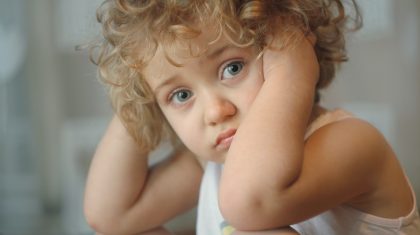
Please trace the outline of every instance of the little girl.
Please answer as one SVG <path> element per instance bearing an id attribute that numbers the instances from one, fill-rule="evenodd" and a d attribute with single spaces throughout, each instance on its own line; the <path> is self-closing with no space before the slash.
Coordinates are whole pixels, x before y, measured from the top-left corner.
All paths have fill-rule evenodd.
<path id="1" fill-rule="evenodd" d="M 85 196 L 85 213 L 89 223 L 96 232 L 107 234 L 169 234 L 161 227 L 170 219 L 198 205 L 197 235 L 240 234 L 420 234 L 420 220 L 413 191 L 393 151 L 384 138 L 373 126 L 341 109 L 328 110 L 320 105 L 318 91 L 328 85 L 334 77 L 336 65 L 346 60 L 343 35 L 349 19 L 341 0 L 284 0 L 280 1 L 186 0 L 149 1 L 145 0 L 107 0 L 98 11 L 98 19 L 102 23 L 104 37 L 96 60 L 101 77 L 108 87 L 116 114 L 97 149 L 91 165 Z M 168 159 L 152 167 L 148 168 L 148 155 L 161 141 L 173 139 L 174 151 Z M 356 3 L 349 1 L 354 6 L 357 26 L 359 18 Z"/>

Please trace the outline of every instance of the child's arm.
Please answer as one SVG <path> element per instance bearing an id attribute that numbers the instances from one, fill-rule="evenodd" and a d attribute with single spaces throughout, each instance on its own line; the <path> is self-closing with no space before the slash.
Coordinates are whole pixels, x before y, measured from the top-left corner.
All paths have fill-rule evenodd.
<path id="1" fill-rule="evenodd" d="M 227 156 L 220 186 L 220 206 L 223 215 L 234 228 L 245 230 L 256 230 L 272 228 L 294 224 L 347 201 L 367 191 L 373 187 L 377 173 L 373 169 L 380 167 L 382 163 L 379 156 L 383 155 L 386 144 L 374 128 L 358 120 L 343 121 L 329 125 L 316 133 L 304 144 L 304 135 L 312 108 L 318 73 L 318 65 L 310 40 L 302 40 L 301 44 L 283 51 L 268 50 L 264 55 L 264 73 L 266 80 L 241 126 L 239 127 Z M 272 62 L 273 66 L 267 64 Z"/>
<path id="2" fill-rule="evenodd" d="M 143 232 L 139 234 L 134 234 L 137 235 L 174 235 L 174 234 L 165 229 L 161 227 L 154 229 L 144 232 Z M 107 235 L 105 234 L 95 233 L 95 235 Z"/>
<path id="3" fill-rule="evenodd" d="M 114 117 L 106 133 L 98 147 L 92 162 L 87 182 L 85 197 L 85 214 L 90 225 L 98 232 L 109 234 L 136 234 L 159 226 L 177 215 L 190 209 L 197 203 L 200 179 L 202 175 L 202 169 L 190 152 L 185 150 L 177 151 L 167 160 L 148 170 L 148 154 L 141 151 L 137 146 L 122 124 L 118 117 Z"/>

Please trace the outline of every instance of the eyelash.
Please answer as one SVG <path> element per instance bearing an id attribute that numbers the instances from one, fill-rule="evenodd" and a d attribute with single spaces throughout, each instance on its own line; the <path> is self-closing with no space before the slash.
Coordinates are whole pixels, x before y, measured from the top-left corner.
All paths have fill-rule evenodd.
<path id="1" fill-rule="evenodd" d="M 181 105 L 189 100 L 193 94 L 191 91 L 185 88 L 179 88 L 177 89 L 176 89 L 169 94 L 168 99 L 168 103 L 173 104 L 177 106 L 177 105 Z M 175 102 L 174 99 L 176 96 L 177 95 L 181 93 L 182 92 L 189 92 L 190 94 L 190 96 L 187 101 L 179 103 Z"/>
<path id="2" fill-rule="evenodd" d="M 220 73 L 219 77 L 223 80 L 226 80 L 222 78 L 226 77 L 225 76 L 224 73 L 226 72 L 230 65 L 231 66 L 236 64 L 240 64 L 240 70 L 236 73 L 238 74 L 231 75 L 232 77 L 226 79 L 232 79 L 234 78 L 239 74 L 241 74 L 246 64 L 243 60 L 231 60 L 224 66 L 222 68 L 220 72 Z"/>

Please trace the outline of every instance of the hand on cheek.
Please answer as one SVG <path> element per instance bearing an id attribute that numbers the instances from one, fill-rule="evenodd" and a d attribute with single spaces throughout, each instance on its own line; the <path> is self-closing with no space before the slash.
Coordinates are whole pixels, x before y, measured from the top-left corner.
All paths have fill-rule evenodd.
<path id="1" fill-rule="evenodd" d="M 263 72 L 264 80 L 277 79 L 291 79 L 295 80 L 299 79 L 303 79 L 311 86 L 315 87 L 319 77 L 319 66 L 315 52 L 314 47 L 316 40 L 315 36 L 312 33 L 306 36 L 302 34 L 297 36 L 300 37 L 292 44 L 286 47 L 280 48 L 276 44 L 276 40 L 270 40 L 270 44 L 264 52 L 262 59 L 263 59 Z"/>

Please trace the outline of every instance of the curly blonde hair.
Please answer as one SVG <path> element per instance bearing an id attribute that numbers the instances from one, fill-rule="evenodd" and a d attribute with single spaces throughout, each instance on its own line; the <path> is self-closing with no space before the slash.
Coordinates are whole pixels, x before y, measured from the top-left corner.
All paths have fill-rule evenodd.
<path id="1" fill-rule="evenodd" d="M 181 0 L 106 0 L 97 10 L 98 21 L 102 24 L 103 34 L 103 39 L 92 47 L 91 55 L 93 62 L 97 64 L 100 77 L 108 87 L 113 107 L 130 133 L 143 150 L 151 151 L 160 143 L 162 138 L 172 132 L 155 101 L 152 93 L 142 74 L 142 70 L 154 55 L 158 46 L 162 46 L 166 51 L 182 44 L 191 46 L 190 41 L 200 35 L 202 26 L 211 25 L 215 27 L 217 33 L 227 36 L 232 43 L 239 46 L 255 46 L 261 53 L 266 46 L 265 40 L 268 35 L 280 36 L 282 41 L 288 45 L 294 42 L 297 30 L 314 33 L 317 38 L 315 49 L 320 67 L 320 76 L 317 90 L 326 87 L 332 81 L 338 64 L 347 60 L 344 39 L 344 32 L 350 28 L 348 23 L 350 18 L 342 1 L 337 0 Z M 357 28 L 361 23 L 360 13 L 354 0 L 348 2 L 353 8 L 353 28 Z M 318 94 L 314 102 L 319 100 Z"/>

